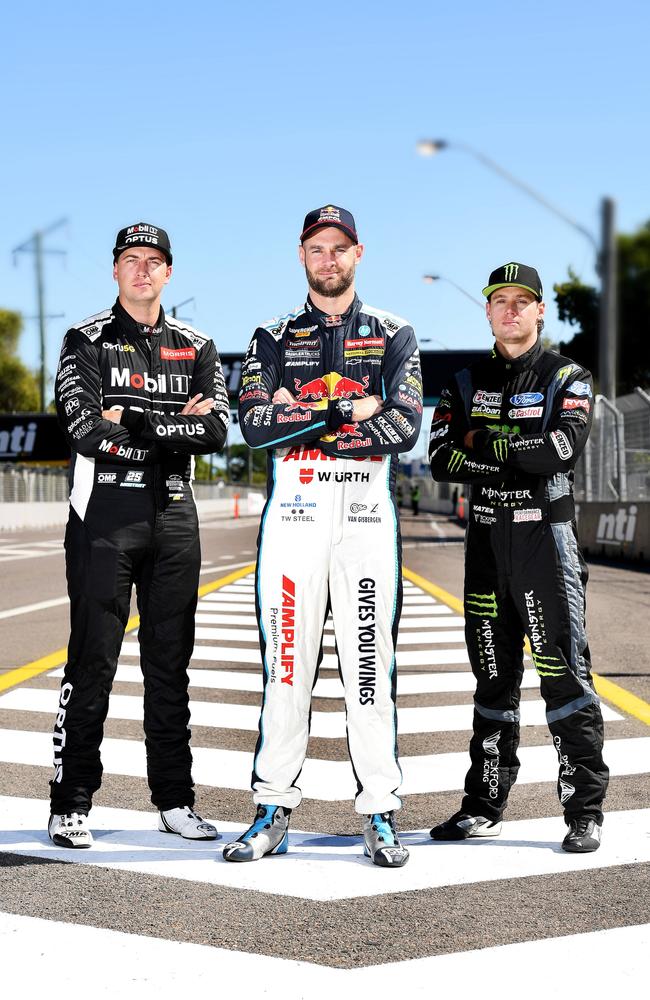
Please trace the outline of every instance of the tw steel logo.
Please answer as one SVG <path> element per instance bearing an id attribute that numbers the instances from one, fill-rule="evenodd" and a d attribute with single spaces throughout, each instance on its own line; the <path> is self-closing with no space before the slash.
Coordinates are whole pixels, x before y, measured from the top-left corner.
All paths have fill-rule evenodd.
<path id="1" fill-rule="evenodd" d="M 280 681 L 293 687 L 295 637 L 295 582 L 285 575 L 282 576 L 282 618 L 281 633 L 282 637 L 280 655 L 281 653 L 281 665 L 284 672 Z"/>

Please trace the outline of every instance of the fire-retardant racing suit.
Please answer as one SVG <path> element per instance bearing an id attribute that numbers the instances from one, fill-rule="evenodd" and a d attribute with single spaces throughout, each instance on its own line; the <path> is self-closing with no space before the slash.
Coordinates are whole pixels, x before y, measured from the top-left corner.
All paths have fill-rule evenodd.
<path id="1" fill-rule="evenodd" d="M 219 359 L 213 341 L 161 312 L 156 328 L 140 326 L 117 301 L 113 307 L 69 329 L 63 343 L 55 390 L 58 417 L 72 450 L 70 511 L 65 540 L 68 589 L 71 605 L 71 633 L 54 734 L 55 774 L 51 784 L 52 813 L 88 812 L 102 776 L 100 750 L 109 697 L 129 611 L 132 584 L 136 584 L 140 620 L 139 637 L 144 685 L 144 719 L 148 777 L 154 804 L 162 811 L 193 803 L 187 669 L 193 645 L 200 553 L 197 516 L 191 484 L 195 454 L 215 452 L 223 446 L 228 424 L 228 403 Z M 198 393 L 215 398 L 215 407 L 207 416 L 179 415 L 188 398 Z M 102 410 L 123 408 L 120 424 L 102 418 Z"/>
<path id="2" fill-rule="evenodd" d="M 429 453 L 434 480 L 472 484 L 466 544 L 465 593 L 466 639 L 476 683 L 474 729 L 461 812 L 499 820 L 518 772 L 519 708 L 524 636 L 528 636 L 546 707 L 546 718 L 559 759 L 558 794 L 567 819 L 590 814 L 600 825 L 609 772 L 602 759 L 603 725 L 599 702 L 593 688 L 584 619 L 587 569 L 577 542 L 573 493 L 573 469 L 588 437 L 592 418 L 593 394 L 591 374 L 567 358 L 544 349 L 539 340 L 533 348 L 515 360 L 505 359 L 496 349 L 483 360 L 456 374 L 449 389 L 443 391 L 433 417 Z M 466 431 L 478 428 L 471 450 L 463 445 Z"/>
<path id="3" fill-rule="evenodd" d="M 345 692 L 349 751 L 358 788 L 355 809 L 364 815 L 398 809 L 401 803 L 395 793 L 402 779 L 397 759 L 395 646 L 401 607 L 401 543 L 394 491 L 399 452 L 409 451 L 417 441 L 422 411 L 419 357 L 414 332 L 405 320 L 364 304 L 356 297 L 344 316 L 327 316 L 310 303 L 256 330 L 244 362 L 240 402 L 240 424 L 248 445 L 268 449 L 268 496 L 259 531 L 256 597 L 264 675 L 264 692 L 252 781 L 255 803 L 296 808 L 302 797 L 296 783 L 306 754 L 309 733 L 311 696 L 322 654 L 323 626 L 331 605 L 339 665 Z M 368 395 L 383 396 L 383 411 L 362 422 L 337 426 L 335 401 Z M 272 404 L 273 393 L 283 386 L 297 399 L 296 405 Z"/>

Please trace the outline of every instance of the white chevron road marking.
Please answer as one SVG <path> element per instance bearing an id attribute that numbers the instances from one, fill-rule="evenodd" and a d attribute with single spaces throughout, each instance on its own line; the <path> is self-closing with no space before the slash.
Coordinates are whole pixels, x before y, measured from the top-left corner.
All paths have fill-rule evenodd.
<path id="1" fill-rule="evenodd" d="M 469 761 L 468 752 L 403 757 L 399 758 L 404 778 L 399 792 L 404 795 L 462 789 Z M 193 746 L 193 775 L 196 783 L 208 786 L 243 790 L 250 787 L 252 756 L 247 752 Z M 305 797 L 324 801 L 353 800 L 357 790 L 349 762 L 307 758 L 299 782 Z M 0 730 L 0 762 L 51 767 L 53 754 L 51 733 Z M 650 769 L 650 737 L 607 740 L 606 759 L 612 776 L 648 773 Z M 146 774 L 144 744 L 137 741 L 106 738 L 102 744 L 102 758 L 105 772 L 140 777 Z M 551 745 L 520 748 L 521 767 L 518 778 L 518 783 L 557 782 L 557 755 Z"/>
<path id="2" fill-rule="evenodd" d="M 473 704 L 428 707 L 407 707 L 398 709 L 398 734 L 408 734 L 435 732 L 468 731 L 472 728 Z M 190 704 L 191 724 L 197 726 L 254 731 L 258 729 L 259 707 L 219 703 L 211 703 L 192 700 Z M 58 692 L 54 690 L 19 687 L 0 696 L 0 709 L 55 714 L 58 703 Z M 311 736 L 329 739 L 345 739 L 345 712 L 312 712 Z M 143 696 L 111 694 L 108 718 L 139 721 L 143 719 Z M 521 706 L 521 725 L 526 726 L 545 726 L 545 703 L 539 699 L 523 702 Z M 607 706 L 602 705 L 604 721 L 617 721 L 623 718 Z"/>
<path id="3" fill-rule="evenodd" d="M 91 850 L 77 852 L 55 847 L 46 835 L 48 804 L 39 800 L 2 797 L 0 802 L 4 831 L 0 831 L 0 851 L 153 875 L 321 901 L 372 896 L 480 882 L 583 871 L 650 862 L 650 839 L 647 835 L 650 809 L 608 813 L 601 848 L 588 855 L 566 854 L 559 846 L 566 829 L 560 816 L 505 823 L 500 838 L 444 844 L 432 842 L 427 830 L 402 831 L 400 835 L 412 854 L 408 865 L 387 875 L 364 858 L 361 837 L 340 837 L 290 830 L 289 854 L 265 860 L 263 864 L 237 865 L 222 861 L 222 846 L 241 833 L 245 827 L 206 816 L 217 824 L 222 839 L 217 843 L 191 842 L 157 832 L 157 813 L 95 807 L 90 815 L 96 843 Z"/>

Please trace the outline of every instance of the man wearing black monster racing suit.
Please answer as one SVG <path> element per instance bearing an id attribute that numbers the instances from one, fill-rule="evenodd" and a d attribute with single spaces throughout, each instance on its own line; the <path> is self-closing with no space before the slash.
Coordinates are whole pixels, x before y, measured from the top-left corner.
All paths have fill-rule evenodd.
<path id="1" fill-rule="evenodd" d="M 171 274 L 172 255 L 167 234 L 157 227 L 141 224 L 120 231 L 114 253 L 114 274 L 120 294 L 113 307 L 69 329 L 63 343 L 55 390 L 58 416 L 72 450 L 70 512 L 65 541 L 68 588 L 71 605 L 71 633 L 54 734 L 55 772 L 51 785 L 50 837 L 61 847 L 88 847 L 93 841 L 86 819 L 102 775 L 100 750 L 110 691 L 129 611 L 132 584 L 136 585 L 140 618 L 139 637 L 144 685 L 144 720 L 148 775 L 152 800 L 160 811 L 159 828 L 193 839 L 214 839 L 217 831 L 193 812 L 187 668 L 193 646 L 200 554 L 197 517 L 192 491 L 193 455 L 217 451 L 223 446 L 228 424 L 228 405 L 219 358 L 213 342 L 190 327 L 166 316 L 160 306 L 161 293 Z"/>
<path id="2" fill-rule="evenodd" d="M 474 733 L 470 745 L 471 764 L 460 811 L 431 831 L 434 840 L 498 835 L 508 795 L 518 773 L 519 708 L 524 636 L 528 637 L 546 708 L 547 721 L 559 759 L 558 793 L 569 829 L 563 844 L 565 851 L 588 852 L 599 847 L 608 772 L 602 758 L 603 720 L 590 673 L 590 656 L 584 626 L 586 567 L 577 542 L 572 484 L 574 467 L 588 437 L 592 418 L 593 390 L 590 372 L 568 359 L 543 348 L 539 336 L 543 322 L 542 287 L 536 269 L 512 262 L 494 271 L 486 288 L 487 314 L 497 343 L 490 357 L 457 374 L 439 401 L 433 417 L 430 444 L 431 469 L 435 480 L 472 484 L 466 544 L 465 597 L 466 639 L 476 683 Z"/>
<path id="3" fill-rule="evenodd" d="M 364 816 L 365 852 L 376 865 L 398 867 L 409 858 L 394 830 L 393 813 L 402 804 L 395 793 L 402 779 L 397 759 L 395 646 L 401 607 L 401 546 L 394 494 L 398 453 L 410 450 L 418 438 L 422 409 L 419 358 L 413 330 L 405 320 L 363 304 L 354 292 L 354 269 L 363 252 L 351 213 L 330 204 L 307 215 L 301 239 L 300 258 L 306 269 L 311 294 L 304 306 L 256 330 L 244 362 L 240 402 L 241 430 L 249 446 L 268 449 L 268 496 L 258 540 L 257 605 L 264 673 L 264 695 L 252 782 L 258 812 L 253 826 L 223 852 L 228 861 L 247 861 L 286 851 L 288 816 L 303 797 L 297 783 L 308 745 L 311 695 L 322 653 L 323 626 L 331 605 L 346 705 L 348 744 L 358 789 L 354 808 Z"/>

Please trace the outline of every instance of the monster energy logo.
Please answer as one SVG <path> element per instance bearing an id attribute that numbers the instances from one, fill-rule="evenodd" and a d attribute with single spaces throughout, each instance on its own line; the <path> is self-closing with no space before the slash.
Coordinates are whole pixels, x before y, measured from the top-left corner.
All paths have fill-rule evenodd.
<path id="1" fill-rule="evenodd" d="M 519 264 L 511 263 L 505 266 L 505 279 L 507 282 L 516 281 L 518 276 Z"/>
<path id="2" fill-rule="evenodd" d="M 543 657 L 533 651 L 532 656 L 536 671 L 540 677 L 559 677 L 566 671 L 566 664 L 556 657 Z"/>
<path id="3" fill-rule="evenodd" d="M 493 448 L 497 461 L 505 463 L 507 459 L 509 443 L 507 437 L 501 437 L 493 441 Z"/>
<path id="4" fill-rule="evenodd" d="M 496 596 L 494 592 L 490 594 L 468 593 L 465 598 L 465 609 L 466 613 L 475 615 L 481 617 L 497 618 L 497 605 Z"/>
<path id="5" fill-rule="evenodd" d="M 452 472 L 459 471 L 462 466 L 465 462 L 466 457 L 464 453 L 457 449 L 452 450 L 452 451 L 448 466 L 448 471 Z"/>

